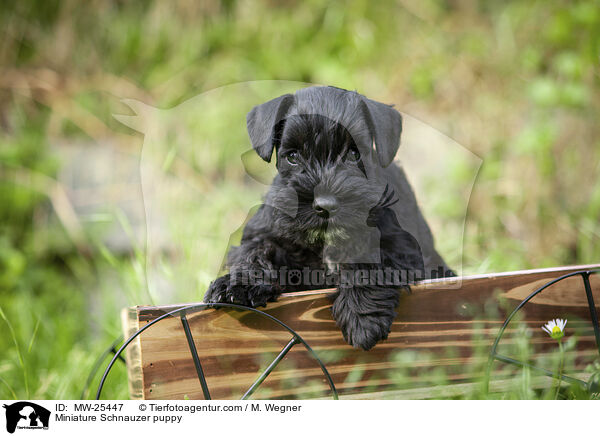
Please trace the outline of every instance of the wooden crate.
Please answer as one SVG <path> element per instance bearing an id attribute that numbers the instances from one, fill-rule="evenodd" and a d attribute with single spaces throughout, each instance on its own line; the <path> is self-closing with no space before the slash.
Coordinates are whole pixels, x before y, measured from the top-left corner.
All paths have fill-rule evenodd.
<path id="1" fill-rule="evenodd" d="M 332 290 L 298 292 L 282 295 L 279 300 L 260 310 L 279 319 L 302 337 L 326 365 L 341 398 L 423 398 L 462 395 L 477 387 L 477 378 L 483 375 L 490 347 L 507 315 L 536 288 L 555 278 L 574 271 L 600 268 L 599 264 L 523 271 L 427 281 L 413 287 L 411 294 L 402 296 L 390 337 L 368 352 L 352 348 L 345 342 L 330 313 Z M 293 336 L 276 323 L 253 312 L 230 309 L 206 309 L 186 315 L 212 399 L 240 399 Z M 544 363 L 557 349 L 556 342 L 540 329 L 551 318 L 568 318 L 567 337 L 577 337 L 577 344 L 567 357 L 572 375 L 585 378 L 585 366 L 599 356 L 587 299 L 581 276 L 576 276 L 559 282 L 532 299 L 519 313 L 519 318 L 509 325 L 499 347 L 500 352 L 513 355 L 524 328 L 530 332 L 529 347 L 533 358 Z M 179 316 L 170 316 L 145 330 L 126 350 L 131 399 L 204 399 L 202 390 Z M 319 364 L 300 343 L 294 346 L 263 383 L 252 395 L 253 399 L 331 397 L 331 391 Z M 139 306 L 123 310 L 125 338 L 161 315 L 183 306 Z M 491 389 L 502 389 L 510 385 L 511 366 L 495 363 Z M 600 274 L 590 277 L 596 307 L 600 307 Z M 550 377 L 534 378 L 534 385 L 544 386 L 553 381 Z"/>

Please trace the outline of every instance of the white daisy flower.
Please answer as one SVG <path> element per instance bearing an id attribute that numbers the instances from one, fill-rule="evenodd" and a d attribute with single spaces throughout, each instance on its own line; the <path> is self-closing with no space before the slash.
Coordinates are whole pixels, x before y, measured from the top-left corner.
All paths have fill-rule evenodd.
<path id="1" fill-rule="evenodd" d="M 541 328 L 545 331 L 554 339 L 561 339 L 564 335 L 564 329 L 568 320 L 556 319 L 555 320 L 551 320 Z"/>

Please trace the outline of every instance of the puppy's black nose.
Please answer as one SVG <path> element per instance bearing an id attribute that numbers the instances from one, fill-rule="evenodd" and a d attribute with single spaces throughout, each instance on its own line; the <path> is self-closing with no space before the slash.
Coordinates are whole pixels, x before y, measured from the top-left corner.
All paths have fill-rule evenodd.
<path id="1" fill-rule="evenodd" d="M 313 203 L 313 208 L 319 217 L 328 218 L 335 215 L 338 210 L 338 203 L 335 197 L 331 196 L 320 196 L 316 197 Z"/>

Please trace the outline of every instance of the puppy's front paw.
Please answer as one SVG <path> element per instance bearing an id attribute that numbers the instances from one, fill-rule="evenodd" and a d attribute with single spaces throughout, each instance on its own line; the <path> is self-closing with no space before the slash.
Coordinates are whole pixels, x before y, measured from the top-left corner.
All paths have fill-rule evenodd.
<path id="1" fill-rule="evenodd" d="M 265 306 L 268 301 L 275 301 L 279 294 L 275 288 L 269 285 L 262 284 L 254 285 L 243 285 L 232 282 L 230 275 L 226 274 L 211 283 L 204 297 L 204 302 L 209 303 L 230 303 L 253 307 Z"/>
<path id="2" fill-rule="evenodd" d="M 361 348 L 367 351 L 374 347 L 376 343 L 387 338 L 390 331 L 393 319 L 375 316 L 354 314 L 348 318 L 346 325 L 342 328 L 342 332 L 346 341 L 352 346 L 356 348 Z"/>
<path id="3" fill-rule="evenodd" d="M 233 288 L 230 275 L 226 274 L 216 279 L 210 284 L 208 289 L 205 294 L 204 299 L 204 303 L 234 303 L 236 299 L 238 302 L 243 295 L 239 293 L 241 295 L 236 295 L 237 293 L 233 292 Z"/>
<path id="4" fill-rule="evenodd" d="M 396 314 L 392 309 L 384 310 L 378 313 L 372 314 L 366 313 L 361 308 L 355 307 L 349 299 L 338 297 L 333 304 L 332 311 L 333 316 L 341 330 L 344 338 L 352 347 L 368 350 L 374 347 L 376 343 L 387 338 Z"/>

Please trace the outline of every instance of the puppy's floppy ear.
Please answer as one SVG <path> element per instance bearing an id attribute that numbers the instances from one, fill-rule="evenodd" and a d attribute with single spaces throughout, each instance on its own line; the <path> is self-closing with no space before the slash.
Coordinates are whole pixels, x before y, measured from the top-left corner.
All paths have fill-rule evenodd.
<path id="1" fill-rule="evenodd" d="M 267 162 L 270 162 L 274 146 L 275 146 L 277 141 L 280 141 L 280 132 L 277 132 L 275 128 L 284 117 L 294 101 L 294 96 L 290 94 L 286 94 L 255 107 L 247 114 L 247 129 L 253 147 L 259 156 Z"/>
<path id="2" fill-rule="evenodd" d="M 402 118 L 399 112 L 395 110 L 392 106 L 377 102 L 364 97 L 361 103 L 361 105 L 371 136 L 373 139 L 381 166 L 386 168 L 393 160 L 399 147 L 400 137 L 402 130 Z"/>

